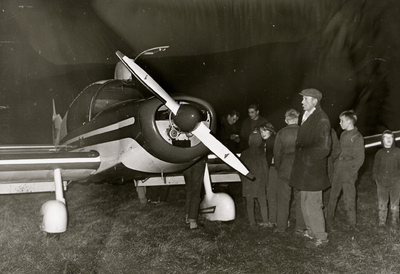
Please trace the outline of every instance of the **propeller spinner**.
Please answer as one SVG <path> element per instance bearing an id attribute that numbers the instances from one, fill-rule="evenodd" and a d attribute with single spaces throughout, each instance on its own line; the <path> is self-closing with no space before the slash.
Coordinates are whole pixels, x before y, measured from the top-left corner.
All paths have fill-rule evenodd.
<path id="1" fill-rule="evenodd" d="M 246 167 L 242 164 L 238 158 L 210 133 L 210 129 L 206 125 L 201 122 L 201 112 L 194 106 L 186 104 L 182 105 L 178 104 L 165 90 L 140 67 L 132 60 L 119 51 L 115 53 L 121 61 L 133 75 L 157 97 L 161 100 L 170 111 L 174 114 L 173 119 L 174 123 L 181 131 L 194 134 L 203 144 L 222 160 L 236 170 L 245 176 L 252 179 L 254 175 L 250 173 Z"/>
<path id="2" fill-rule="evenodd" d="M 199 110 L 199 109 L 194 106 L 187 104 L 183 104 L 185 105 L 180 105 L 180 107 L 178 110 L 176 115 L 173 115 L 172 119 L 175 124 L 182 132 L 189 133 L 191 132 L 198 126 L 202 119 L 202 116 Z"/>

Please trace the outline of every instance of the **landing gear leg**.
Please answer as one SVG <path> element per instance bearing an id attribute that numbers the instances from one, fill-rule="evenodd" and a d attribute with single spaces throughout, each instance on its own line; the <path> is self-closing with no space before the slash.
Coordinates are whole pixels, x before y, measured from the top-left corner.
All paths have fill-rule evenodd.
<path id="1" fill-rule="evenodd" d="M 146 187 L 144 186 L 140 186 L 138 185 L 142 182 L 141 180 L 137 180 L 136 182 L 135 180 L 136 190 L 138 194 L 138 197 L 140 201 L 140 203 L 145 204 L 147 203 L 146 191 Z"/>

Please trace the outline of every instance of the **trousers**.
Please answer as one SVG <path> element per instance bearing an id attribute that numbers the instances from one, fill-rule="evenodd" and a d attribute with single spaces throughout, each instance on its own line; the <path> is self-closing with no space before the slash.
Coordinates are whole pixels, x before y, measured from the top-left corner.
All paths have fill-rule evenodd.
<path id="1" fill-rule="evenodd" d="M 323 211 L 322 196 L 322 191 L 300 191 L 301 199 L 301 205 L 303 216 L 307 229 L 312 235 L 318 239 L 323 240 L 327 240 L 328 235 L 325 230 L 325 223 Z"/>

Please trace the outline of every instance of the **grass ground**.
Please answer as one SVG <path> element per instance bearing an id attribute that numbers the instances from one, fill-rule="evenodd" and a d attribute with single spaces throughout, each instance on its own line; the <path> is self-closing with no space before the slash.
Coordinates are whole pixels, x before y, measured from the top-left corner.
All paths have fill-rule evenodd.
<path id="1" fill-rule="evenodd" d="M 351 229 L 346 224 L 343 202 L 339 203 L 335 226 L 329 236 L 330 240 L 329 244 L 323 248 L 305 249 L 306 238 L 294 235 L 292 227 L 285 234 L 276 234 L 269 228 L 251 227 L 247 224 L 244 205 L 240 196 L 240 184 L 232 184 L 231 189 L 237 208 L 237 216 L 235 221 L 224 223 L 204 221 L 204 228 L 190 232 L 184 221 L 184 205 L 185 191 L 183 187 L 178 186 L 171 189 L 168 203 L 161 205 L 140 205 L 132 184 L 118 185 L 104 184 L 73 184 L 65 194 L 68 202 L 69 220 L 68 230 L 59 239 L 46 237 L 39 229 L 40 220 L 39 211 L 42 203 L 54 197 L 54 193 L 14 195 L 4 195 L 0 197 L 0 273 L 383 273 L 400 273 L 400 233 L 398 228 L 387 227 L 381 228 L 377 226 L 377 209 L 376 188 L 371 178 L 371 168 L 367 162 L 362 173 L 358 186 L 358 225 L 356 229 Z"/>

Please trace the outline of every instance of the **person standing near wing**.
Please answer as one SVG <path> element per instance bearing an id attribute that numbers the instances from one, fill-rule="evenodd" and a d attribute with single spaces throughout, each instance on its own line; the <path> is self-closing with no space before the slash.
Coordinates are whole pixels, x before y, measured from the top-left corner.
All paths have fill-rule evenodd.
<path id="1" fill-rule="evenodd" d="M 239 129 L 237 125 L 237 121 L 239 120 L 240 114 L 239 112 L 235 110 L 231 110 L 228 114 L 222 117 L 220 123 L 220 128 L 219 133 L 222 144 L 223 144 L 230 150 L 235 151 L 238 149 L 239 145 L 240 138 L 239 135 Z"/>
<path id="2" fill-rule="evenodd" d="M 268 171 L 268 182 L 266 190 L 267 199 L 269 215 L 268 227 L 275 227 L 277 222 L 277 194 L 278 180 L 276 171 L 273 165 L 273 160 L 274 154 L 273 156 L 275 137 L 276 133 L 275 129 L 271 123 L 265 123 L 255 129 L 259 132 L 263 140 L 265 153 L 267 161 L 268 167 L 267 165 Z"/>
<path id="3" fill-rule="evenodd" d="M 240 148 L 243 150 L 249 147 L 249 136 L 254 132 L 255 128 L 263 124 L 269 123 L 268 122 L 268 120 L 261 116 L 259 112 L 259 108 L 257 104 L 253 104 L 248 107 L 248 113 L 249 117 L 248 117 L 243 120 L 240 132 Z"/>
<path id="4" fill-rule="evenodd" d="M 321 92 L 316 89 L 305 89 L 299 94 L 303 96 L 302 104 L 304 111 L 296 142 L 295 157 L 289 182 L 290 186 L 300 190 L 302 211 L 307 230 L 304 236 L 310 237 L 313 241 L 307 243 L 306 247 L 316 247 L 325 245 L 328 241 L 328 236 L 325 230 L 325 223 L 323 211 L 322 196 L 322 191 L 330 186 L 327 169 L 327 159 L 331 149 L 331 127 L 329 119 L 326 113 L 321 109 L 320 102 L 322 96 Z"/>
<path id="5" fill-rule="evenodd" d="M 293 190 L 289 185 L 289 181 L 295 156 L 296 143 L 298 131 L 299 130 L 298 121 L 300 113 L 296 109 L 291 109 L 285 112 L 285 121 L 287 126 L 279 131 L 276 136 L 275 141 L 273 155 L 274 155 L 275 165 L 278 175 L 278 197 L 277 223 L 276 232 L 285 232 L 288 225 L 291 199 Z M 296 230 L 299 233 L 304 233 L 305 226 L 301 210 L 300 201 L 300 192 L 296 191 L 294 194 L 295 198 L 296 214 Z"/>
<path id="6" fill-rule="evenodd" d="M 191 230 L 197 229 L 199 227 L 198 220 L 199 209 L 201 200 L 201 190 L 202 192 L 204 174 L 206 166 L 206 157 L 204 157 L 193 165 L 183 171 L 184 180 L 185 180 L 186 191 L 185 216 L 186 222 Z"/>

